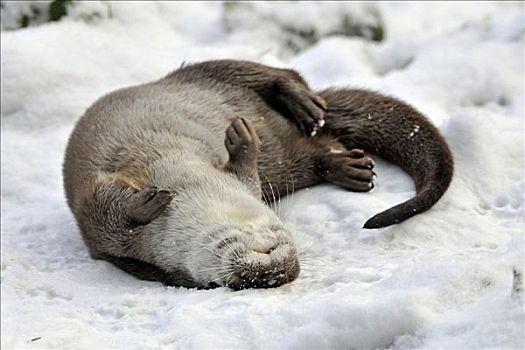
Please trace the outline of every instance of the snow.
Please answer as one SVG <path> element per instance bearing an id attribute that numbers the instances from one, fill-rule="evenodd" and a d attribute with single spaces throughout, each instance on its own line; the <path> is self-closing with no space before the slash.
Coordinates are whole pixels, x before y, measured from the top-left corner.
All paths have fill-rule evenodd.
<path id="1" fill-rule="evenodd" d="M 525 211 L 524 68 L 525 17 L 523 3 L 493 2 L 436 3 L 399 2 L 363 3 L 241 3 L 231 8 L 221 3 L 85 2 L 77 5 L 60 21 L 11 30 L 18 12 L 27 10 L 28 3 L 2 3 L 1 64 L 2 81 L 1 178 L 1 335 L 3 348 L 186 348 L 306 348 L 394 348 L 525 348 L 524 300 L 513 277 L 515 271 L 523 276 Z M 105 262 L 90 260 L 63 196 L 61 170 L 64 148 L 75 121 L 95 99 L 116 88 L 154 80 L 177 68 L 183 62 L 227 57 L 245 59 L 299 70 L 314 88 L 348 85 L 373 89 L 405 99 L 427 115 L 445 135 L 455 157 L 456 173 L 448 193 L 429 211 L 399 225 L 379 230 L 360 229 L 367 218 L 414 195 L 413 181 L 397 167 L 376 159 L 377 184 L 371 193 L 351 193 L 330 185 L 316 186 L 282 199 L 275 209 L 294 233 L 303 270 L 295 282 L 271 290 L 189 290 L 136 280 Z M 364 36 L 343 36 L 340 27 L 345 15 L 361 26 L 380 24 L 385 26 L 385 41 L 375 42 Z M 302 41 L 294 32 L 317 32 L 318 39 Z M 416 124 L 407 136 L 420 130 Z"/>

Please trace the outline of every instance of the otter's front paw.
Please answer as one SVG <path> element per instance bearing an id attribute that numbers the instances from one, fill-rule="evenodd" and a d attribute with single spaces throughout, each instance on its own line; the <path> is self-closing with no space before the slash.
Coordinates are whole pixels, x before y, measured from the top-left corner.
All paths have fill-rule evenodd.
<path id="1" fill-rule="evenodd" d="M 166 208 L 175 196 L 170 191 L 164 190 L 158 190 L 155 186 L 150 186 L 133 194 L 130 202 L 128 206 L 128 213 L 130 225 L 133 226 L 146 225 L 159 216 Z"/>
<path id="2" fill-rule="evenodd" d="M 251 166 L 256 166 L 256 165 L 260 150 L 260 141 L 251 122 L 243 118 L 236 118 L 231 124 L 226 131 L 225 145 L 229 153 L 230 157 L 227 167 L 235 167 L 248 165 Z"/>
<path id="3" fill-rule="evenodd" d="M 371 190 L 374 186 L 375 174 L 372 170 L 374 166 L 373 160 L 369 157 L 364 155 L 364 151 L 358 149 L 354 149 L 349 151 L 330 151 L 320 157 L 317 166 L 317 174 L 327 181 L 340 186 L 349 190 L 362 192 Z"/>
<path id="4" fill-rule="evenodd" d="M 303 135 L 307 137 L 315 136 L 319 130 L 325 125 L 324 116 L 328 106 L 325 100 L 303 86 L 289 81 L 279 81 L 277 84 L 276 100 L 278 109 L 284 116 L 294 122 Z"/>

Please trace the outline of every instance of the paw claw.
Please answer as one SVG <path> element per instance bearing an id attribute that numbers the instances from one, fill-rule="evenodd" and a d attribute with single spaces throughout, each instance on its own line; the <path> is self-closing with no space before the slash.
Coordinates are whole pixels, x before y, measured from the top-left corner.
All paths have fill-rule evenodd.
<path id="1" fill-rule="evenodd" d="M 362 150 L 353 150 L 348 152 L 337 153 L 329 152 L 321 157 L 321 168 L 320 175 L 327 181 L 348 189 L 355 191 L 368 191 L 374 188 L 374 182 L 376 178 L 376 174 L 371 170 L 372 166 L 372 160 L 368 157 L 363 157 L 364 153 Z"/>
<path id="2" fill-rule="evenodd" d="M 281 86 L 278 98 L 278 103 L 282 108 L 282 112 L 284 116 L 294 121 L 301 133 L 308 137 L 316 135 L 320 128 L 325 125 L 324 117 L 327 107 L 327 102 L 319 96 L 299 84 L 287 83 Z"/>

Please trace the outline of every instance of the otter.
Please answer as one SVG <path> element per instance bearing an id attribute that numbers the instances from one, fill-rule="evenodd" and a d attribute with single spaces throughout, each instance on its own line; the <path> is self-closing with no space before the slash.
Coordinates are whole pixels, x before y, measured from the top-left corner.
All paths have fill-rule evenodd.
<path id="1" fill-rule="evenodd" d="M 66 199 L 92 258 L 105 260 L 141 279 L 161 282 L 167 285 L 202 288 L 225 286 L 235 289 L 277 287 L 298 277 L 300 267 L 292 235 L 268 205 L 291 190 L 328 182 L 352 191 L 368 191 L 374 187 L 373 154 L 399 165 L 412 176 L 417 191 L 414 197 L 374 216 L 363 225 L 367 229 L 384 227 L 401 222 L 432 207 L 446 190 L 453 176 L 453 159 L 447 144 L 436 128 L 417 110 L 398 99 L 365 90 L 331 88 L 314 92 L 296 70 L 274 68 L 246 61 L 217 60 L 183 66 L 157 81 L 116 91 L 105 95 L 89 107 L 74 127 L 66 148 L 63 172 Z"/>

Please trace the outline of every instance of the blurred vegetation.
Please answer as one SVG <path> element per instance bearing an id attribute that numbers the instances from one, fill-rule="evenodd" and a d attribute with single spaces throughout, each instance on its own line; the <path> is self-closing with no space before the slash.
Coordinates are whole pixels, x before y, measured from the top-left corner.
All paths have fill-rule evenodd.
<path id="1" fill-rule="evenodd" d="M 373 24 L 368 24 L 356 23 L 353 19 L 348 16 L 343 16 L 342 25 L 337 29 L 322 35 L 315 28 L 304 29 L 300 29 L 290 26 L 283 26 L 282 29 L 289 35 L 289 39 L 286 40 L 286 44 L 290 49 L 296 53 L 302 50 L 306 47 L 312 46 L 324 37 L 338 35 L 350 37 L 361 37 L 373 41 L 380 42 L 384 40 L 385 36 L 384 30 L 381 23 Z"/>
<path id="2" fill-rule="evenodd" d="M 74 0 L 53 0 L 49 5 L 48 11 L 49 15 L 49 20 L 52 21 L 57 21 L 67 14 L 68 7 L 72 4 Z"/>
<path id="3" fill-rule="evenodd" d="M 299 19 L 295 22 L 292 18 L 280 17 L 268 10 L 271 6 L 266 6 L 259 10 L 254 2 L 223 1 L 223 25 L 227 33 L 233 33 L 241 28 L 247 31 L 257 31 L 262 32 L 276 43 L 280 43 L 277 55 L 284 56 L 294 55 L 314 45 L 325 37 L 336 36 L 359 37 L 369 41 L 381 42 L 386 39 L 385 25 L 381 14 L 373 3 L 359 4 L 352 10 L 352 6 L 340 7 L 341 10 L 335 18 L 331 18 L 327 25 L 319 25 L 319 21 L 314 20 L 308 23 Z M 333 8 L 337 8 L 334 3 L 330 2 L 325 5 L 321 3 L 310 3 L 303 6 L 319 6 L 320 10 L 324 5 Z M 289 6 L 291 2 L 286 2 L 286 11 L 293 11 L 293 7 Z M 296 4 L 299 10 L 303 5 Z M 322 16 L 321 10 L 318 16 Z"/>
<path id="4" fill-rule="evenodd" d="M 20 18 L 18 19 L 19 25 L 22 28 L 28 27 L 30 23 L 36 21 L 42 15 L 42 11 L 38 8 L 30 5 L 30 9 L 31 13 L 27 14 L 27 13 L 22 14 Z"/>
<path id="5" fill-rule="evenodd" d="M 39 3 L 38 2 L 30 3 L 26 11 L 20 14 L 17 20 L 19 28 L 24 28 L 33 25 L 53 21 L 58 21 L 68 13 L 68 7 L 72 5 L 75 0 L 54 0 L 47 3 L 43 2 Z"/>
<path id="6" fill-rule="evenodd" d="M 355 11 L 350 7 L 343 7 L 339 14 L 320 26 L 318 18 L 309 22 L 291 17 L 274 16 L 280 11 L 279 6 L 283 6 L 288 11 L 293 11 L 293 6 L 302 9 L 302 4 L 290 6 L 291 1 L 281 5 L 266 1 L 264 6 L 257 7 L 257 3 L 237 1 L 223 1 L 222 23 L 226 33 L 231 34 L 237 31 L 253 32 L 263 36 L 268 40 L 275 44 L 277 54 L 284 57 L 296 54 L 319 42 L 322 38 L 332 36 L 360 37 L 366 40 L 379 42 L 384 40 L 386 35 L 382 17 L 375 5 L 363 6 L 357 6 Z M 23 28 L 60 20 L 68 16 L 75 20 L 81 20 L 87 23 L 94 23 L 112 18 L 112 4 L 108 1 L 94 1 L 98 4 L 89 3 L 77 0 L 54 0 L 50 1 L 27 1 L 25 6 L 14 7 L 18 12 L 13 12 L 11 22 L 6 21 L 2 23 L 2 30 Z M 10 3 L 1 1 L 2 15 Z M 304 4 L 304 6 L 325 6 L 318 3 Z M 336 8 L 333 3 L 325 5 Z"/>
<path id="7" fill-rule="evenodd" d="M 72 9 L 83 2 L 76 0 L 64 0 L 42 1 L 33 0 L 35 1 L 27 1 L 24 6 L 16 7 L 12 14 L 10 14 L 13 18 L 6 18 L 6 22 L 2 17 L 2 30 L 11 30 L 39 25 L 48 22 L 59 21 L 73 13 Z M 80 19 L 88 23 L 107 18 L 112 18 L 112 10 L 110 1 L 97 1 L 102 6 L 87 6 L 74 14 L 75 19 Z M 2 16 L 4 16 L 4 12 L 11 4 L 3 0 L 0 4 L 2 11 Z"/>

